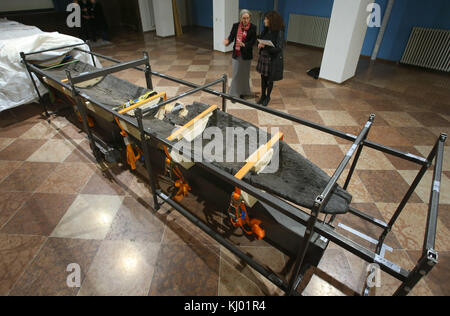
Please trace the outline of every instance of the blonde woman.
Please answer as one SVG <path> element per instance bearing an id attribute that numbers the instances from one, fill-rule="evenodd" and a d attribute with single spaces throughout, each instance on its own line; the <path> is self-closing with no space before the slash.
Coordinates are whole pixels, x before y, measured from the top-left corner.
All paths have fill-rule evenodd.
<path id="1" fill-rule="evenodd" d="M 250 87 L 250 73 L 251 61 L 253 58 L 253 46 L 255 45 L 257 37 L 257 29 L 255 25 L 250 23 L 251 16 L 249 10 L 242 10 L 240 14 L 240 22 L 233 25 L 232 29 L 228 38 L 224 40 L 224 45 L 227 46 L 233 43 L 233 57 L 232 61 L 233 75 L 232 82 L 229 93 L 234 96 L 239 98 L 243 98 L 246 96 L 251 96 L 252 94 Z"/>

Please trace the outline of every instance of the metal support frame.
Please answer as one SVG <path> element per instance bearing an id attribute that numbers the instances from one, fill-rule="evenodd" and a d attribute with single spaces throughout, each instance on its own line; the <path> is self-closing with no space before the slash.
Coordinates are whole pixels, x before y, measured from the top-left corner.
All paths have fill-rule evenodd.
<path id="1" fill-rule="evenodd" d="M 311 241 L 311 238 L 314 233 L 314 228 L 320 213 L 327 205 L 333 193 L 337 186 L 337 182 L 353 156 L 355 153 L 357 147 L 362 148 L 361 145 L 366 138 L 374 121 L 375 115 L 371 115 L 367 123 L 354 143 L 347 153 L 328 183 L 321 195 L 316 198 L 312 211 L 310 219 L 306 228 L 305 235 L 298 254 L 294 268 L 294 272 L 289 283 L 289 294 L 292 295 L 296 289 L 296 285 L 298 285 L 300 280 L 297 280 L 309 246 Z M 357 158 L 355 160 L 352 167 L 356 165 Z"/>
<path id="2" fill-rule="evenodd" d="M 137 120 L 141 138 L 141 145 L 144 155 L 144 160 L 148 175 L 150 184 L 152 190 L 154 205 L 156 211 L 160 209 L 160 205 L 157 196 L 157 185 L 152 166 L 150 160 L 148 137 L 144 130 L 143 121 L 143 112 L 141 108 L 137 108 L 135 111 L 135 116 Z"/>
<path id="3" fill-rule="evenodd" d="M 80 96 L 78 91 L 75 86 L 70 71 L 66 70 L 66 75 L 68 79 L 68 82 L 71 87 L 72 91 L 72 95 L 75 101 L 76 101 L 77 107 L 81 117 L 83 126 L 85 131 L 88 136 L 88 140 L 92 151 L 98 163 L 101 161 L 101 156 L 97 147 L 91 130 L 89 126 L 89 121 L 88 121 L 86 104 L 85 104 Z"/>
<path id="4" fill-rule="evenodd" d="M 146 52 L 144 52 L 144 56 L 147 60 L 146 64 L 145 65 L 145 74 L 147 89 L 152 90 L 153 90 L 153 84 L 152 79 L 150 59 L 148 53 Z"/>
<path id="5" fill-rule="evenodd" d="M 47 106 L 46 105 L 34 79 L 28 63 L 27 64 L 26 56 L 27 55 L 22 52 L 21 51 L 20 55 L 23 62 L 31 80 L 35 90 L 38 96 L 39 100 L 39 102 L 43 108 L 46 118 L 47 117 L 51 116 L 50 115 L 48 112 Z"/>
<path id="6" fill-rule="evenodd" d="M 200 160 L 191 153 L 174 147 L 173 143 L 165 139 L 161 139 L 150 130 L 145 130 L 143 123 L 144 112 L 140 109 L 136 109 L 136 117 L 141 136 L 141 143 L 155 201 L 155 207 L 159 207 L 157 196 L 173 207 L 195 224 L 287 293 L 296 295 L 295 289 L 301 280 L 298 273 L 304 260 L 312 236 L 314 232 L 334 243 L 369 263 L 377 263 L 383 271 L 394 277 L 403 283 L 394 295 L 407 295 L 422 277 L 428 273 L 437 262 L 438 256 L 433 248 L 435 239 L 444 147 L 447 135 L 442 134 L 433 150 L 427 159 L 366 140 L 375 116 L 371 116 L 359 136 L 348 134 L 275 110 L 268 108 L 207 88 L 210 84 L 202 86 L 162 74 L 150 70 L 150 74 L 194 88 L 195 89 L 171 99 L 173 101 L 194 93 L 202 91 L 218 96 L 225 100 L 231 100 L 274 115 L 353 142 L 353 145 L 342 161 L 321 195 L 316 199 L 311 215 L 285 201 L 260 190 L 228 173 L 209 162 Z M 350 207 L 349 212 L 385 230 L 383 235 L 387 235 L 425 173 L 432 164 L 432 160 L 436 157 L 436 163 L 434 172 L 432 193 L 430 201 L 423 255 L 412 272 L 410 272 L 395 264 L 379 256 L 377 252 L 371 251 L 348 238 L 336 232 L 328 223 L 319 221 L 318 216 L 327 204 L 330 197 L 337 185 L 337 181 L 353 156 L 356 156 L 351 169 L 355 169 L 361 153 L 364 146 L 413 162 L 422 166 L 418 176 L 411 186 L 389 225 L 360 211 Z M 307 227 L 306 234 L 297 256 L 293 273 L 288 286 L 278 278 L 206 225 L 179 204 L 166 196 L 157 189 L 150 160 L 149 147 L 151 139 L 178 152 L 191 160 L 202 161 L 198 166 L 234 186 L 244 191 L 270 206 L 284 215 Z M 148 54 L 144 59 L 132 62 L 122 63 L 115 59 L 76 48 L 77 50 L 118 63 L 119 65 L 106 70 L 101 74 L 97 72 L 77 77 L 81 81 L 80 77 L 84 80 L 126 69 L 134 68 L 143 72 L 147 71 L 136 65 L 149 63 Z M 109 107 L 91 99 L 88 95 L 76 91 L 74 79 L 69 77 L 74 95 L 80 99 L 86 100 L 130 124 L 137 124 L 128 117 L 111 110 Z M 41 77 L 45 76 L 67 88 L 68 87 L 49 76 L 33 65 L 28 65 L 24 58 L 27 68 Z M 226 82 L 226 76 L 213 83 Z M 350 184 L 351 178 L 350 172 L 346 182 Z M 86 119 L 83 124 L 88 124 Z"/>
<path id="7" fill-rule="evenodd" d="M 225 95 L 227 91 L 228 81 L 228 77 L 225 73 L 223 76 L 223 84 L 222 91 Z M 223 112 L 227 112 L 227 100 L 223 95 L 222 97 L 222 110 Z"/>

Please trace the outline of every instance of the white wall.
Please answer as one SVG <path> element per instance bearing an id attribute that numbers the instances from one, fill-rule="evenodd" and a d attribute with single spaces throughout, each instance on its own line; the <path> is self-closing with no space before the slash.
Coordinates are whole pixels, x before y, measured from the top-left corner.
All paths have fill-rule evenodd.
<path id="1" fill-rule="evenodd" d="M 156 35 L 162 37 L 167 37 L 175 35 L 175 30 L 173 18 L 172 1 L 164 0 L 153 0 L 153 8 L 155 17 L 156 31 Z"/>
<path id="2" fill-rule="evenodd" d="M 233 50 L 232 45 L 225 47 L 223 44 L 223 40 L 228 36 L 231 29 L 234 23 L 239 20 L 239 0 L 213 0 L 213 16 L 214 38 L 214 49 L 223 52 L 228 52 Z"/>
<path id="3" fill-rule="evenodd" d="M 156 29 L 155 20 L 153 9 L 153 0 L 139 0 L 139 4 L 141 19 L 143 32 L 153 31 Z"/>
<path id="4" fill-rule="evenodd" d="M 17 11 L 33 10 L 40 9 L 45 9 L 54 8 L 53 1 L 51 0 L 0 0 L 0 12 Z"/>
<path id="5" fill-rule="evenodd" d="M 320 78 L 326 79 L 334 82 L 341 83 L 349 79 L 355 75 L 367 29 L 367 18 L 369 13 L 366 11 L 367 5 L 375 0 L 334 0 L 333 8 L 321 69 Z"/>

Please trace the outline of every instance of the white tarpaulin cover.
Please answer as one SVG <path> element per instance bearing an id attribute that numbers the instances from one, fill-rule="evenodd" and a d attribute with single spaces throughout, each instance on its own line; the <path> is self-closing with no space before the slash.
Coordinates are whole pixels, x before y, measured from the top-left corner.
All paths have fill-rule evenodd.
<path id="1" fill-rule="evenodd" d="M 0 112 L 21 105 L 37 101 L 38 97 L 24 65 L 21 62 L 20 52 L 28 53 L 68 45 L 83 43 L 81 39 L 55 32 L 51 33 L 43 32 L 37 28 L 32 26 L 28 26 L 15 22 L 4 19 L 0 19 Z M 35 60 L 45 60 L 53 57 L 65 55 L 73 49 L 71 48 L 61 50 L 48 52 L 30 56 L 26 59 Z M 72 56 L 81 61 L 92 65 L 92 60 L 90 56 L 81 52 L 73 51 Z M 46 88 L 35 78 L 39 90 L 43 95 L 47 92 Z M 88 45 L 79 47 L 85 50 L 89 50 Z M 97 67 L 100 65 L 96 59 Z"/>

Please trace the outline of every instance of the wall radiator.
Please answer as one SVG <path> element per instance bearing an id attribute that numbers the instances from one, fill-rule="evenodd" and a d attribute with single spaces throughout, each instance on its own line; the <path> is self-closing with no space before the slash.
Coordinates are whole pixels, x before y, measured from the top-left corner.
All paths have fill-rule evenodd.
<path id="1" fill-rule="evenodd" d="M 450 30 L 430 29 L 431 28 L 414 27 L 411 33 L 406 49 L 400 62 L 402 63 L 441 71 L 450 72 Z"/>
<path id="2" fill-rule="evenodd" d="M 330 20 L 330 18 L 324 17 L 313 16 L 294 14 L 290 14 L 288 33 L 288 41 L 312 46 L 324 48 L 326 43 Z"/>

